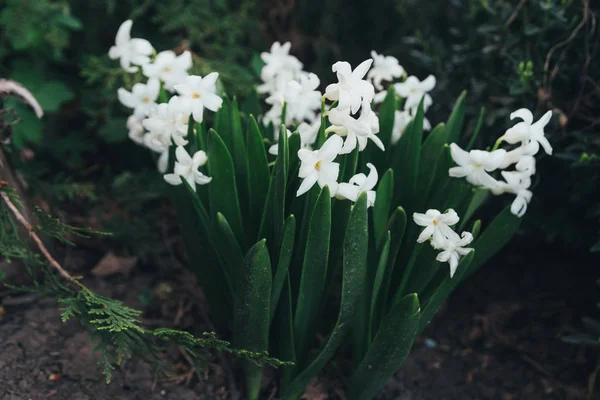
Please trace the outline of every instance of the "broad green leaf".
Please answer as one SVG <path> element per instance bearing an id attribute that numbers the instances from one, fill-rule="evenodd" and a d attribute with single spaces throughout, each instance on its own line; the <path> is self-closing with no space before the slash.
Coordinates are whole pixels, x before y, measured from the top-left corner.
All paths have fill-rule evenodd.
<path id="1" fill-rule="evenodd" d="M 396 101 L 396 96 L 393 85 L 391 85 L 383 102 L 380 107 L 379 112 L 380 130 L 378 134 L 386 149 L 392 146 L 391 140 L 397 106 Z M 379 168 L 382 163 L 375 163 Z"/>
<path id="2" fill-rule="evenodd" d="M 43 134 L 44 124 L 42 119 L 38 119 L 33 111 L 23 104 L 15 99 L 10 98 L 6 100 L 5 107 L 13 109 L 21 121 L 12 125 L 12 140 L 16 147 L 21 148 L 25 147 L 28 144 L 41 144 L 43 139 Z M 124 134 L 127 135 L 124 126 L 123 128 Z"/>
<path id="3" fill-rule="evenodd" d="M 369 327 L 371 333 L 372 332 L 375 321 L 376 309 L 380 292 L 385 275 L 388 259 L 390 249 L 391 235 L 390 231 L 387 231 L 386 239 L 383 245 L 377 266 L 371 297 L 371 301 L 369 317 L 370 320 Z M 370 332 L 369 337 L 369 341 L 373 338 Z"/>
<path id="4" fill-rule="evenodd" d="M 312 335 L 315 331 L 315 327 L 317 320 L 317 315 L 320 310 L 326 281 L 331 225 L 331 200 L 328 186 L 322 189 L 313 210 L 305 249 L 294 323 L 297 356 L 301 361 L 313 339 Z"/>
<path id="5" fill-rule="evenodd" d="M 244 134 L 242 128 L 242 123 L 236 98 L 234 97 L 231 107 L 230 118 L 230 132 L 227 133 L 231 135 L 232 147 L 230 151 L 234 164 L 237 187 L 240 199 L 244 199 L 248 198 L 248 166 L 246 158 L 246 149 L 244 141 Z M 247 203 L 241 203 L 242 208 L 243 206 L 242 214 L 247 216 L 248 210 L 246 209 Z M 250 226 L 246 228 L 250 231 Z"/>
<path id="6" fill-rule="evenodd" d="M 394 197 L 394 203 L 402 205 L 411 214 L 417 202 L 420 197 L 417 192 L 417 183 L 419 175 L 419 170 L 423 129 L 423 122 L 424 116 L 422 99 L 419 105 L 416 116 L 407 127 L 398 144 L 399 153 L 396 152 L 398 158 L 393 162 L 393 168 L 396 172 L 394 176 L 395 180 L 394 185 L 395 196 Z"/>
<path id="7" fill-rule="evenodd" d="M 208 165 L 209 172 L 212 179 L 208 186 L 209 190 L 210 212 L 213 217 L 219 211 L 225 216 L 242 248 L 245 248 L 245 241 L 240 208 L 237 191 L 233 161 L 227 148 L 217 132 L 212 129 L 209 130 L 207 147 Z"/>
<path id="8" fill-rule="evenodd" d="M 277 337 L 278 358 L 281 360 L 294 362 L 296 364 L 289 366 L 282 367 L 282 374 L 280 386 L 280 392 L 284 391 L 287 384 L 292 380 L 295 375 L 297 370 L 295 349 L 293 323 L 292 296 L 289 275 L 285 281 L 277 308 L 276 318 L 271 322 L 276 326 L 275 333 Z"/>
<path id="9" fill-rule="evenodd" d="M 480 221 L 479 219 L 474 222 L 472 227 L 471 232 L 475 241 L 479 236 L 479 235 L 481 228 L 481 219 Z"/>
<path id="10" fill-rule="evenodd" d="M 342 295 L 340 309 L 337 321 L 324 346 L 317 356 L 284 390 L 281 399 L 296 399 L 301 395 L 311 379 L 315 377 L 333 355 L 342 342 L 351 327 L 354 316 L 359 300 L 362 296 L 366 271 L 366 265 L 368 245 L 368 233 L 367 198 L 366 193 L 362 193 L 353 208 L 346 234 L 343 259 Z"/>
<path id="11" fill-rule="evenodd" d="M 422 266 L 417 264 L 417 260 L 419 260 L 423 250 L 429 244 L 423 243 L 413 243 L 411 255 L 407 264 L 404 269 L 401 280 L 400 285 L 397 290 L 395 294 L 393 299 L 393 303 L 395 303 L 409 293 L 410 293 L 407 287 L 409 283 L 413 278 L 413 269 L 416 263 L 418 267 Z M 422 271 L 416 271 L 417 274 Z"/>
<path id="12" fill-rule="evenodd" d="M 372 399 L 394 373 L 399 369 L 410 350 L 414 342 L 419 327 L 420 315 L 419 301 L 416 294 L 410 294 L 400 300 L 385 317 L 381 326 L 370 347 L 368 352 L 356 370 L 351 379 L 350 399 L 367 400 Z"/>
<path id="13" fill-rule="evenodd" d="M 440 122 L 427 137 L 420 150 L 421 154 L 420 158 L 419 177 L 417 184 L 417 191 L 419 198 L 427 199 L 435 179 L 438 162 L 442 156 L 446 137 L 445 125 Z"/>
<path id="14" fill-rule="evenodd" d="M 397 207 L 388 224 L 388 230 L 390 231 L 391 235 L 390 251 L 383 281 L 383 286 L 381 290 L 381 294 L 376 308 L 377 312 L 383 312 L 387 304 L 390 287 L 399 251 L 404 239 L 407 221 L 407 217 L 406 213 L 402 207 Z M 380 320 L 376 316 L 376 321 Z M 380 314 L 381 318 L 384 315 Z"/>
<path id="15" fill-rule="evenodd" d="M 255 352 L 263 352 L 268 350 L 270 315 L 270 304 L 272 275 L 269 255 L 265 240 L 261 240 L 248 251 L 239 275 L 239 279 L 236 285 L 237 295 L 235 300 L 234 329 L 234 341 L 237 348 Z M 263 368 L 250 361 L 244 361 L 247 391 L 247 398 L 253 400 L 258 399 Z"/>
<path id="16" fill-rule="evenodd" d="M 463 91 L 460 95 L 455 103 L 453 110 L 447 122 L 446 127 L 446 131 L 447 143 L 455 143 L 459 141 L 463 127 L 464 121 L 465 109 L 465 105 L 466 91 Z"/>
<path id="17" fill-rule="evenodd" d="M 227 220 L 221 213 L 217 213 L 217 227 L 218 237 L 215 237 L 214 244 L 215 244 L 220 255 L 225 276 L 231 287 L 233 297 L 236 293 L 235 288 L 235 279 L 240 273 L 240 269 L 244 259 L 243 253 Z"/>
<path id="18" fill-rule="evenodd" d="M 198 282 L 213 310 L 216 325 L 229 324 L 231 319 L 231 309 L 230 296 L 224 296 L 229 290 L 222 270 L 219 265 L 215 249 L 207 240 L 210 236 L 208 229 L 208 219 L 199 206 L 200 200 L 184 179 L 184 185 L 177 187 L 169 187 L 167 194 L 175 210 L 180 232 L 184 242 L 190 262 L 190 266 L 198 278 Z M 192 201 L 189 196 L 193 196 Z"/>
<path id="19" fill-rule="evenodd" d="M 278 248 L 280 241 L 279 234 L 282 230 L 285 218 L 286 193 L 289 162 L 289 150 L 287 132 L 285 125 L 281 125 L 280 130 L 278 146 L 278 154 L 275 166 L 275 174 L 273 178 L 274 184 L 272 209 L 273 215 L 273 231 L 275 235 L 275 248 Z"/>
<path id="20" fill-rule="evenodd" d="M 261 219 L 265 206 L 270 180 L 269 170 L 265 146 L 261 133 L 255 118 L 251 114 L 249 121 L 247 140 L 247 159 L 249 203 L 250 213 L 255 229 L 259 227 Z"/>
<path id="21" fill-rule="evenodd" d="M 427 288 L 424 290 L 424 294 L 421 300 L 424 306 L 420 323 L 419 332 L 422 332 L 429 323 L 435 314 L 450 294 L 461 281 L 466 274 L 474 257 L 475 250 L 473 250 L 461 259 L 457 267 L 457 269 L 452 279 L 449 275 L 449 269 L 446 265 L 439 271 L 438 275 L 444 277 L 441 281 L 434 278 Z"/>
<path id="22" fill-rule="evenodd" d="M 471 197 L 465 212 L 461 216 L 461 221 L 459 225 L 459 229 L 462 230 L 479 208 L 489 196 L 489 190 L 484 188 L 471 188 L 473 193 Z"/>
<path id="23" fill-rule="evenodd" d="M 296 224 L 294 215 L 290 215 L 286 221 L 283 228 L 281 244 L 278 257 L 276 271 L 273 280 L 273 285 L 271 297 L 272 313 L 271 319 L 273 318 L 279 298 L 288 274 L 289 267 L 293 253 Z"/>
<path id="24" fill-rule="evenodd" d="M 246 97 L 241 104 L 240 109 L 243 112 L 247 115 L 260 115 L 262 112 L 261 100 L 258 94 L 255 90 L 252 90 Z"/>
<path id="25" fill-rule="evenodd" d="M 394 189 L 394 178 L 392 169 L 388 169 L 379 182 L 376 193 L 376 200 L 373 209 L 373 216 L 374 238 L 376 246 L 376 249 L 380 249 L 386 234 L 388 221 L 390 216 L 391 205 Z"/>
<path id="26" fill-rule="evenodd" d="M 522 219 L 512 214 L 509 205 L 499 214 L 496 217 L 482 233 L 480 237 L 473 242 L 472 246 L 476 251 L 474 258 L 465 276 L 469 276 L 492 257 L 510 241 L 517 231 L 521 223 Z"/>
<path id="27" fill-rule="evenodd" d="M 483 123 L 483 122 L 485 115 L 485 107 L 481 107 L 477 123 L 473 133 L 466 148 L 465 149 L 466 151 L 470 151 L 474 145 L 476 141 Z"/>
<path id="28" fill-rule="evenodd" d="M 67 84 L 61 81 L 49 81 L 32 91 L 32 92 L 45 112 L 57 112 L 62 104 L 74 98 L 74 93 L 67 85 Z"/>
<path id="29" fill-rule="evenodd" d="M 226 145 L 227 149 L 231 154 L 233 147 L 231 131 L 231 104 L 228 98 L 224 96 L 222 105 L 220 109 L 215 113 L 213 129 L 221 135 L 221 138 Z"/>

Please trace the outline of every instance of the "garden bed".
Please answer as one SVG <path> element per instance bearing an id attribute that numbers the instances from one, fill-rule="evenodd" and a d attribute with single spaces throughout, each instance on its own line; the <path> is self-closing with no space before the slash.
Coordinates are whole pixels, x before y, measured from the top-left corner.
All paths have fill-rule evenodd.
<path id="1" fill-rule="evenodd" d="M 518 399 L 586 399 L 588 374 L 592 371 L 596 355 L 586 349 L 562 343 L 560 337 L 583 329 L 578 319 L 592 310 L 596 299 L 600 298 L 590 257 L 555 248 L 521 248 L 514 243 L 453 294 L 447 304 L 417 342 L 402 368 L 381 392 L 381 399 L 423 400 Z M 154 379 L 151 367 L 139 360 L 128 360 L 113 375 L 111 384 L 106 386 L 88 335 L 73 321 L 63 325 L 55 301 L 21 295 L 7 299 L 0 325 L 0 398 L 8 400 L 35 399 L 146 399 L 200 399 L 233 398 L 230 388 L 231 376 L 225 372 L 219 359 L 215 358 L 206 369 L 197 374 L 190 373 L 190 364 L 176 347 L 165 351 L 165 362 L 177 376 L 169 378 L 162 374 Z M 173 295 L 144 307 L 139 298 L 149 291 L 157 294 L 157 287 L 164 287 L 171 274 L 146 268 L 137 268 L 130 277 L 86 278 L 86 285 L 99 293 L 124 300 L 126 304 L 146 310 L 147 323 L 159 326 L 173 326 L 175 318 L 178 325 L 197 333 L 211 329 L 198 306 L 186 307 L 189 297 L 202 295 L 191 287 L 179 287 L 177 282 L 169 282 L 183 298 Z M 331 364 L 319 382 L 313 382 L 305 399 L 345 398 L 343 384 Z M 277 398 L 272 384 L 265 382 L 262 398 Z"/>

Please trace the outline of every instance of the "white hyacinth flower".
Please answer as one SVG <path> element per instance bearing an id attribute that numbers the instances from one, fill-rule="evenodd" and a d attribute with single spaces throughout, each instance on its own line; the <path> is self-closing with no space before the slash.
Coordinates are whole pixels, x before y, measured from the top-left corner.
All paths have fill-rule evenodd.
<path id="1" fill-rule="evenodd" d="M 369 139 L 373 141 L 382 151 L 386 150 L 380 138 L 376 135 L 379 131 L 379 120 L 376 114 L 371 110 L 369 102 L 364 101 L 361 109 L 361 113 L 358 119 L 353 118 L 349 113 L 349 109 L 342 109 L 338 107 L 329 111 L 328 116 L 332 125 L 325 132 L 333 132 L 340 136 L 346 137 L 343 147 L 340 154 L 348 154 L 352 152 L 358 144 L 360 152 L 364 150 Z"/>
<path id="2" fill-rule="evenodd" d="M 367 192 L 367 207 L 372 207 L 376 200 L 376 192 L 372 189 L 376 186 L 378 179 L 378 174 L 374 165 L 370 163 L 366 164 L 370 171 L 368 176 L 362 173 L 356 174 L 350 179 L 348 183 L 343 182 L 339 184 L 336 197 L 343 198 L 356 202 L 359 196 L 363 192 Z"/>
<path id="3" fill-rule="evenodd" d="M 149 79 L 146 84 L 141 83 L 137 83 L 133 85 L 131 92 L 130 92 L 123 88 L 118 88 L 118 99 L 123 105 L 134 110 L 134 115 L 139 119 L 144 118 L 156 105 L 156 101 L 160 91 L 160 83 L 158 79 Z"/>
<path id="4" fill-rule="evenodd" d="M 513 144 L 521 142 L 522 144 L 535 143 L 534 146 L 542 146 L 547 154 L 551 155 L 553 150 L 549 142 L 545 136 L 544 129 L 552 117 L 552 111 L 546 112 L 537 122 L 533 123 L 533 114 L 528 109 L 522 108 L 510 114 L 511 120 L 517 118 L 521 119 L 523 121 L 518 123 L 506 131 L 506 132 L 500 139 L 508 143 Z"/>
<path id="5" fill-rule="evenodd" d="M 158 53 L 153 63 L 150 63 L 143 66 L 143 74 L 149 78 L 157 78 L 164 82 L 164 85 L 167 90 L 174 91 L 173 86 L 182 82 L 184 78 L 188 76 L 187 70 L 189 70 L 192 66 L 192 59 L 190 51 L 184 51 L 181 55 L 177 56 L 173 51 L 168 50 Z"/>
<path id="6" fill-rule="evenodd" d="M 455 242 L 460 239 L 457 233 L 450 227 L 458 223 L 460 219 L 457 214 L 453 209 L 449 209 L 446 213 L 442 214 L 440 211 L 433 209 L 428 209 L 425 214 L 419 213 L 413 213 L 413 219 L 416 224 L 425 228 L 418 237 L 417 242 L 422 243 L 432 237 L 432 243 L 435 248 L 443 248 L 449 240 Z"/>
<path id="7" fill-rule="evenodd" d="M 180 84 L 174 85 L 174 89 L 185 99 L 189 101 L 193 117 L 196 122 L 202 122 L 204 108 L 216 112 L 222 105 L 223 99 L 216 94 L 216 83 L 218 76 L 218 72 L 212 72 L 204 77 L 198 76 L 187 76 Z"/>
<path id="8" fill-rule="evenodd" d="M 522 217 L 525 213 L 529 202 L 531 201 L 532 193 L 529 189 L 531 185 L 531 176 L 524 172 L 516 171 L 502 171 L 501 173 L 506 182 L 500 182 L 500 188 L 493 193 L 498 194 L 507 192 L 515 194 L 516 197 L 511 206 L 511 212 L 518 217 Z"/>
<path id="9" fill-rule="evenodd" d="M 312 73 L 301 75 L 298 81 L 293 80 L 287 83 L 287 90 L 284 97 L 286 104 L 286 120 L 301 122 L 306 120 L 310 122 L 314 121 L 316 115 L 316 111 L 320 109 L 321 103 L 321 92 L 317 90 L 320 83 L 319 77 Z"/>
<path id="10" fill-rule="evenodd" d="M 261 69 L 261 77 L 265 82 L 270 80 L 282 71 L 299 71 L 302 69 L 303 65 L 296 57 L 289 54 L 291 43 L 287 42 L 282 45 L 278 42 L 274 42 L 271 47 L 270 52 L 264 52 L 260 54 L 261 59 L 265 62 L 265 66 Z"/>
<path id="11" fill-rule="evenodd" d="M 180 185 L 183 177 L 193 190 L 196 191 L 196 184 L 203 185 L 208 184 L 212 178 L 205 175 L 197 169 L 207 163 L 207 156 L 205 152 L 201 150 L 196 152 L 192 157 L 183 146 L 178 146 L 175 153 L 176 157 L 176 160 L 174 168 L 174 173 L 164 175 L 164 180 L 171 185 Z"/>
<path id="12" fill-rule="evenodd" d="M 428 92 L 432 90 L 436 84 L 435 76 L 431 75 L 421 82 L 416 76 L 410 76 L 403 82 L 399 82 L 394 84 L 395 93 L 405 99 L 404 108 L 406 110 L 417 108 L 422 98 L 424 98 L 424 109 L 427 109 L 432 103 L 432 99 Z"/>
<path id="13" fill-rule="evenodd" d="M 411 114 L 411 110 L 396 110 L 394 116 L 394 124 L 392 132 L 391 141 L 392 144 L 396 144 L 400 139 L 405 129 L 408 125 L 414 118 Z M 423 129 L 427 131 L 431 130 L 431 125 L 428 119 L 424 117 L 423 124 Z"/>
<path id="14" fill-rule="evenodd" d="M 128 137 L 133 141 L 138 144 L 143 145 L 144 141 L 144 128 L 141 121 L 134 115 L 132 115 L 127 118 L 126 126 L 128 130 Z"/>
<path id="15" fill-rule="evenodd" d="M 339 155 L 343 144 L 342 138 L 336 135 L 332 135 L 329 139 L 327 139 L 320 149 L 313 151 L 306 149 L 299 149 L 298 156 L 301 162 L 299 173 L 299 177 L 304 178 L 295 196 L 299 196 L 307 192 L 316 182 L 322 188 L 327 185 L 329 187 L 331 197 L 335 196 L 338 184 L 337 180 L 339 173 L 339 163 L 332 162 Z"/>
<path id="16" fill-rule="evenodd" d="M 167 171 L 168 168 L 169 154 L 168 148 L 166 151 L 162 152 L 157 161 L 157 168 L 160 173 L 163 174 Z"/>
<path id="17" fill-rule="evenodd" d="M 161 103 L 154 109 L 150 113 L 149 117 L 143 120 L 143 125 L 148 131 L 160 133 L 170 137 L 177 146 L 184 146 L 189 142 L 184 138 L 187 134 L 189 121 L 189 117 L 191 113 L 191 107 L 189 101 L 174 95 L 167 103 Z"/>
<path id="18" fill-rule="evenodd" d="M 138 71 L 138 67 L 130 65 L 132 64 L 142 66 L 148 63 L 150 59 L 149 57 L 152 53 L 154 51 L 152 45 L 146 39 L 131 38 L 130 34 L 133 22 L 131 20 L 127 20 L 122 23 L 117 32 L 115 40 L 115 45 L 111 47 L 108 54 L 111 59 L 119 59 L 121 67 L 127 72 L 133 73 Z"/>
<path id="19" fill-rule="evenodd" d="M 303 122 L 298 125 L 297 130 L 299 134 L 301 142 L 301 148 L 312 150 L 312 146 L 316 139 L 320 128 L 320 115 L 318 115 L 314 123 L 310 124 Z M 278 144 L 276 143 L 269 147 L 268 152 L 273 155 L 278 155 Z M 287 128 L 287 137 L 291 136 L 292 132 Z M 278 133 L 277 137 L 278 139 L 279 131 L 276 132 Z"/>
<path id="20" fill-rule="evenodd" d="M 378 54 L 374 51 L 371 51 L 371 56 L 374 61 L 372 69 L 368 72 L 367 79 L 372 81 L 375 88 L 379 91 L 383 91 L 382 81 L 392 81 L 396 78 L 401 77 L 404 73 L 404 68 L 400 66 L 398 61 L 395 57 Z"/>
<path id="21" fill-rule="evenodd" d="M 373 99 L 375 93 L 373 85 L 369 82 L 363 79 L 367 73 L 373 61 L 372 59 L 368 59 L 357 66 L 353 72 L 350 63 L 343 61 L 339 61 L 332 65 L 332 69 L 337 75 L 338 83 L 331 84 L 326 88 L 325 97 L 332 101 L 339 101 L 339 109 L 350 109 L 352 114 L 356 113 L 361 106 L 362 102 L 365 101 L 370 103 Z"/>
<path id="22" fill-rule="evenodd" d="M 450 177 L 465 177 L 468 182 L 477 186 L 482 186 L 489 189 L 493 189 L 497 187 L 499 183 L 488 173 L 498 169 L 503 162 L 506 154 L 505 149 L 500 149 L 490 152 L 479 150 L 473 150 L 467 152 L 454 143 L 450 144 L 451 154 L 454 161 L 459 166 L 448 169 Z"/>
<path id="23" fill-rule="evenodd" d="M 473 241 L 473 237 L 471 233 L 467 232 L 463 232 L 462 237 L 455 241 L 448 241 L 446 242 L 442 252 L 437 255 L 436 260 L 442 262 L 448 262 L 450 266 L 450 278 L 452 278 L 456 271 L 459 262 L 461 257 L 466 255 L 473 249 L 463 247 L 467 245 Z"/>
<path id="24" fill-rule="evenodd" d="M 149 132 L 143 136 L 144 141 L 144 145 L 149 149 L 153 151 L 161 154 L 168 151 L 169 148 L 172 144 L 171 137 L 160 132 Z"/>

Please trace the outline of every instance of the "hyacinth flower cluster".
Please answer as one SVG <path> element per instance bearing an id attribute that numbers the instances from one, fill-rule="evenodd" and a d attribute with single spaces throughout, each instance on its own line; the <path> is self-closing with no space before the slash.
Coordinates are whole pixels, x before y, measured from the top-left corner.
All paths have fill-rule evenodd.
<path id="1" fill-rule="evenodd" d="M 459 97 L 447 121 L 431 127 L 424 115 L 433 100 L 428 92 L 435 87 L 435 78 L 418 79 L 407 75 L 394 57 L 375 53 L 354 68 L 344 60 L 333 63 L 331 76 L 320 78 L 303 70 L 303 64 L 290 53 L 292 45 L 276 43 L 260 57 L 264 62 L 257 91 L 265 96 L 265 104 L 230 99 L 224 90 L 217 93 L 217 75 L 214 71 L 203 77 L 189 75 L 188 54 L 155 53 L 146 41 L 130 38 L 131 22 L 127 20 L 120 29 L 110 56 L 119 59 L 124 70 L 141 78 L 132 88 L 119 90 L 120 101 L 133 112 L 126 125 L 132 139 L 155 153 L 167 194 L 176 211 L 191 269 L 196 273 L 220 336 L 231 338 L 235 347 L 272 355 L 288 363 L 276 374 L 279 399 L 298 399 L 314 377 L 336 356 L 353 361 L 348 366 L 349 399 L 371 399 L 401 365 L 415 340 L 456 286 L 502 248 L 516 232 L 530 197 L 529 186 L 540 144 L 548 153 L 552 152 L 543 132 L 551 113 L 534 124 L 532 114 L 520 109 L 510 117 L 523 119 L 501 137 L 492 151 L 471 150 L 482 124 L 469 133 L 464 130 L 465 93 Z M 476 215 L 489 194 L 513 193 L 517 198 L 483 227 Z M 264 368 L 244 360 L 242 366 L 247 398 L 258 399 L 268 395 L 260 392 Z M 267 112 L 251 115 L 249 111 L 264 108 Z"/>

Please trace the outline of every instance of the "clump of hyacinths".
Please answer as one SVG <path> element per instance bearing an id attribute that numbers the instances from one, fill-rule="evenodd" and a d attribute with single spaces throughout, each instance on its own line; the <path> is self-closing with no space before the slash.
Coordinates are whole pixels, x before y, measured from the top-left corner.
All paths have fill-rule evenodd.
<path id="1" fill-rule="evenodd" d="M 263 53 L 262 84 L 257 87 L 269 108 L 263 115 L 250 115 L 216 88 L 218 75 L 188 76 L 189 56 L 166 53 L 146 54 L 146 46 L 135 46 L 127 24 L 117 36 L 117 55 L 126 71 L 135 63 L 149 79 L 119 93 L 122 103 L 134 111 L 127 124 L 132 140 L 154 151 L 178 217 L 192 269 L 196 272 L 222 336 L 231 335 L 235 346 L 257 352 L 267 351 L 289 364 L 278 373 L 280 399 L 299 399 L 307 385 L 335 355 L 353 359 L 353 370 L 348 379 L 350 399 L 371 399 L 402 363 L 416 338 L 455 287 L 503 247 L 514 234 L 532 194 L 529 190 L 539 144 L 550 154 L 543 130 L 551 114 L 534 124 L 531 113 L 521 109 L 511 116 L 523 119 L 500 138 L 496 147 L 507 142 L 513 149 L 471 150 L 481 123 L 462 147 L 465 95 L 461 94 L 448 121 L 431 128 L 423 114 L 433 101 L 428 92 L 436 85 L 434 76 L 423 80 L 407 75 L 395 58 L 375 53 L 354 68 L 345 61 L 337 62 L 331 67 L 337 78 L 320 93 L 321 79 L 303 70 L 303 64 L 290 53 L 291 44 L 274 43 L 269 53 Z M 515 203 L 484 224 L 475 217 L 490 193 L 515 193 Z M 243 366 L 248 399 L 259 399 L 263 368 L 247 361 Z M 256 102 L 246 109 L 261 109 Z"/>

